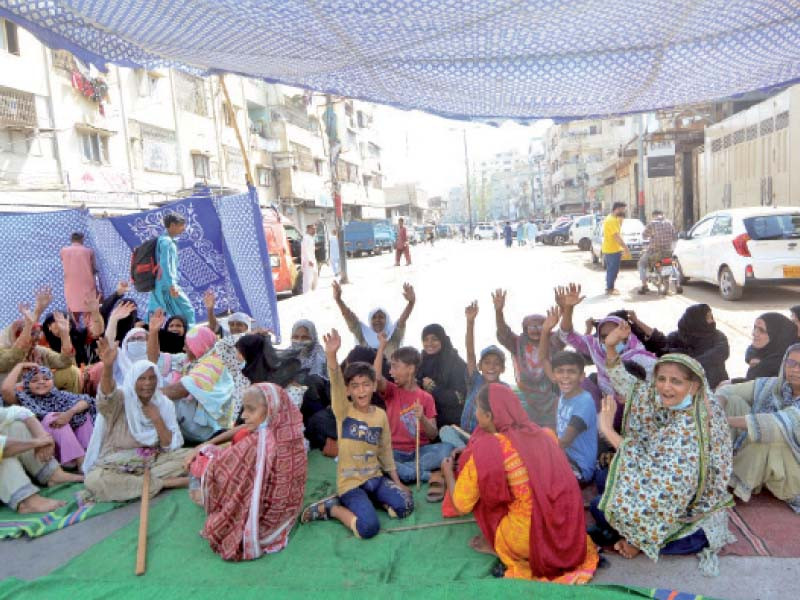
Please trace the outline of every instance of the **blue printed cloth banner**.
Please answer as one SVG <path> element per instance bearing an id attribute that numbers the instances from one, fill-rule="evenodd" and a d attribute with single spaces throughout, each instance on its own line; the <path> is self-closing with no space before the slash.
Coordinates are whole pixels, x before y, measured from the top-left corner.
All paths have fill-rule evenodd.
<path id="1" fill-rule="evenodd" d="M 792 82 L 800 79 L 800 3 L 796 0 L 481 0 L 296 0 L 276 2 L 257 0 L 0 0 L 0 15 L 26 27 L 50 47 L 66 49 L 102 69 L 107 62 L 129 67 L 175 67 L 196 73 L 230 72 L 320 91 L 459 118 L 495 119 L 572 118 L 644 111 L 723 98 Z"/>
<path id="2" fill-rule="evenodd" d="M 260 210 L 255 199 L 247 194 L 212 199 L 203 195 L 180 200 L 156 209 L 126 216 L 95 220 L 84 210 L 0 215 L 0 252 L 9 259 L 4 270 L 0 270 L 0 324 L 4 327 L 19 316 L 19 302 L 33 303 L 35 289 L 50 286 L 54 294 L 52 309 L 65 309 L 63 274 L 59 253 L 60 248 L 68 245 L 70 232 L 78 231 L 86 233 L 86 245 L 95 249 L 101 290 L 107 295 L 113 292 L 119 282 L 130 280 L 130 261 L 132 249 L 163 231 L 163 216 L 172 211 L 186 218 L 187 229 L 176 241 L 178 246 L 180 285 L 192 302 L 198 322 L 207 320 L 202 296 L 208 288 L 216 291 L 218 311 L 242 311 L 251 315 L 259 326 L 268 328 L 280 337 L 280 327 L 268 252 L 262 227 Z M 136 302 L 141 314 L 146 310 L 148 295 L 132 291 L 128 295 Z"/>

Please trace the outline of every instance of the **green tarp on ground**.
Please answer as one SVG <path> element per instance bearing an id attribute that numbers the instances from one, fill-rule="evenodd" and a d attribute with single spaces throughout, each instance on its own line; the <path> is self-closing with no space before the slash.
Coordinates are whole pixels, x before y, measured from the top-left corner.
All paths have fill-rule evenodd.
<path id="1" fill-rule="evenodd" d="M 31 582 L 10 579 L 0 583 L 0 598 L 92 599 L 97 598 L 214 598 L 305 598 L 314 597 L 335 598 L 376 593 L 380 598 L 492 598 L 525 595 L 550 599 L 615 599 L 651 596 L 651 591 L 609 586 L 575 587 L 493 579 L 490 574 L 495 558 L 473 552 L 466 544 L 479 531 L 474 522 L 408 532 L 384 533 L 369 541 L 359 540 L 337 522 L 320 522 L 295 527 L 286 550 L 251 562 L 227 563 L 214 554 L 199 535 L 205 515 L 182 490 L 171 493 L 151 508 L 146 576 L 133 575 L 138 531 L 138 519 L 47 576 Z M 307 501 L 333 492 L 336 464 L 315 451 L 310 454 Z M 399 522 L 382 515 L 382 528 L 403 526 L 440 521 L 440 505 L 424 501 L 425 488 L 415 494 L 416 508 L 412 516 Z"/>

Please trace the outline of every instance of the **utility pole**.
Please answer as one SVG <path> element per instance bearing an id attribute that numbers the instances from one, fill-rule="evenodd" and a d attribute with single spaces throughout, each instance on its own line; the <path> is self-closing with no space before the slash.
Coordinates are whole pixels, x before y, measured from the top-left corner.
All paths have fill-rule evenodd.
<path id="1" fill-rule="evenodd" d="M 644 150 L 645 120 L 645 113 L 641 113 L 639 123 L 639 133 L 637 147 L 638 160 L 637 203 L 637 212 L 641 221 L 646 223 L 644 180 L 646 172 Z"/>
<path id="2" fill-rule="evenodd" d="M 344 240 L 343 209 L 337 170 L 338 157 L 341 151 L 341 143 L 338 136 L 337 118 L 334 109 L 334 104 L 330 94 L 326 94 L 326 108 L 323 116 L 328 139 L 332 193 L 335 210 L 335 219 L 337 231 L 337 242 L 339 247 L 340 267 L 340 283 L 345 284 L 349 283 L 347 272 L 347 259 Z"/>
<path id="3" fill-rule="evenodd" d="M 465 167 L 466 179 L 466 193 L 468 217 L 469 228 L 467 237 L 471 236 L 473 231 L 473 226 L 471 204 L 470 178 L 469 167 L 468 148 L 467 141 L 466 128 L 462 129 L 464 148 Z"/>

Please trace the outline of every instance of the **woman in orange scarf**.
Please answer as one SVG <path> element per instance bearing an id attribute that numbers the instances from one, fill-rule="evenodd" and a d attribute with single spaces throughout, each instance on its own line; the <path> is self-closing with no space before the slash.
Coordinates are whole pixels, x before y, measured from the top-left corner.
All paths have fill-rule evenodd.
<path id="1" fill-rule="evenodd" d="M 483 536 L 505 567 L 505 577 L 531 579 L 571 584 L 587 583 L 592 577 L 599 561 L 596 549 L 586 532 L 582 495 L 565 455 L 551 432 L 531 422 L 514 393 L 505 386 L 491 383 L 478 393 L 476 411 L 479 426 L 473 433 L 459 461 L 459 476 L 455 478 L 452 459 L 446 459 L 442 466 L 455 509 L 462 514 L 473 512 Z"/>

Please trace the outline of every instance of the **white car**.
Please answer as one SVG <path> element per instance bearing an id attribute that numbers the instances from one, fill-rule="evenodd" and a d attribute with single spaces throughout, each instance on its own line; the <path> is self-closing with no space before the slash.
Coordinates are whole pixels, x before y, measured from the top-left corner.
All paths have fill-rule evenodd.
<path id="1" fill-rule="evenodd" d="M 595 227 L 602 219 L 599 215 L 584 215 L 575 218 L 571 227 L 569 235 L 571 243 L 577 245 L 580 250 L 587 251 L 591 250 L 591 240 L 593 231 Z"/>
<path id="2" fill-rule="evenodd" d="M 623 239 L 630 251 L 630 255 L 623 256 L 623 262 L 638 261 L 642 253 L 644 244 L 642 236 L 645 226 L 639 219 L 633 218 L 627 218 L 623 220 L 620 233 Z M 592 262 L 596 264 L 600 262 L 605 269 L 605 260 L 602 252 L 603 230 L 603 220 L 601 219 L 594 228 L 594 232 L 592 236 L 590 247 Z"/>
<path id="3" fill-rule="evenodd" d="M 497 236 L 495 228 L 492 224 L 488 223 L 480 223 L 475 226 L 473 233 L 473 237 L 476 239 L 496 239 Z"/>
<path id="4" fill-rule="evenodd" d="M 800 283 L 800 208 L 780 208 L 756 207 L 721 210 L 711 213 L 703 218 L 687 233 L 681 233 L 674 251 L 681 284 L 687 280 L 693 279 L 717 284 L 722 297 L 727 300 L 736 300 L 742 297 L 745 287 L 768 283 L 783 284 Z"/>

